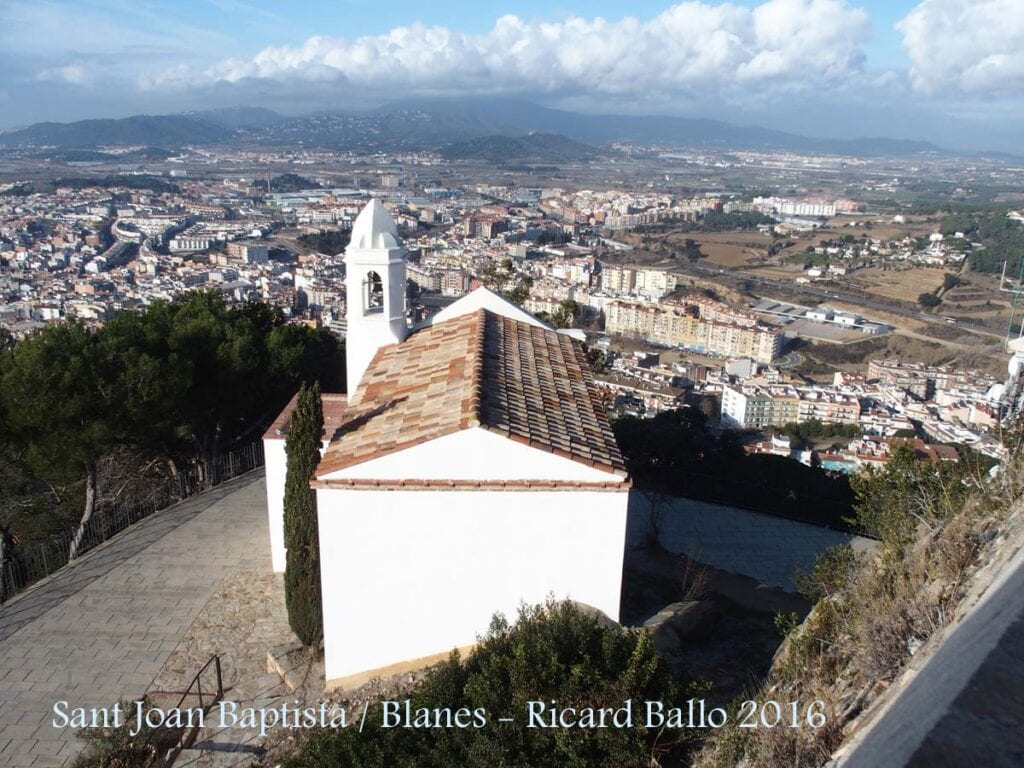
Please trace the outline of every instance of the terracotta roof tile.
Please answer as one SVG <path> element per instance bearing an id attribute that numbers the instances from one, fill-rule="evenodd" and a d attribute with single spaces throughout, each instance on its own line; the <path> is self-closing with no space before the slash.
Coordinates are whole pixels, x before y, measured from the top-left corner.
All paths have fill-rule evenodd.
<path id="1" fill-rule="evenodd" d="M 419 330 L 402 343 L 381 348 L 368 367 L 358 392 L 353 396 L 316 475 L 319 476 L 473 426 L 479 426 L 512 439 L 624 477 L 627 473 L 581 345 L 564 334 L 482 310 Z"/>
<path id="2" fill-rule="evenodd" d="M 330 439 L 336 430 L 346 419 L 347 395 L 340 393 L 322 393 L 321 398 L 324 417 L 324 430 L 325 438 Z M 296 393 L 263 435 L 263 439 L 279 439 L 284 440 L 287 434 L 287 429 L 297 402 L 298 393 Z"/>
<path id="3" fill-rule="evenodd" d="M 511 491 L 535 491 L 539 490 L 568 491 L 584 490 L 622 492 L 628 491 L 632 485 L 632 481 L 597 481 L 593 482 L 577 481 L 526 480 L 490 481 L 409 479 L 405 480 L 345 479 L 320 479 L 310 484 L 316 488 L 340 488 L 353 490 L 429 490 L 492 491 L 496 490 Z"/>

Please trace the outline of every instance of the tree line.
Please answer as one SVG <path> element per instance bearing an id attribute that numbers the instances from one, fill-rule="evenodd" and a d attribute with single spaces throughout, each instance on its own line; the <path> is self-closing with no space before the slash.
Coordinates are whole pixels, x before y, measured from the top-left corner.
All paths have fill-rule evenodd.
<path id="1" fill-rule="evenodd" d="M 1000 272 L 1005 261 L 1009 275 L 1016 276 L 1024 256 L 1024 225 L 1007 217 L 1008 208 L 951 213 L 943 218 L 941 228 L 943 235 L 953 235 L 957 232 L 962 232 L 967 239 L 980 242 L 985 248 L 972 250 L 969 258 L 971 269 L 978 272 Z"/>
<path id="2" fill-rule="evenodd" d="M 147 467 L 159 466 L 164 476 L 176 474 L 182 462 L 211 461 L 224 452 L 256 440 L 302 382 L 319 382 L 327 391 L 343 390 L 344 356 L 340 343 L 325 330 L 287 323 L 280 310 L 259 302 L 229 307 L 220 293 L 197 291 L 171 301 L 157 301 L 140 312 L 122 312 L 97 331 L 77 321 L 49 326 L 19 343 L 0 346 L 0 523 L 10 525 L 13 518 L 23 529 L 45 531 L 36 516 L 58 518 L 63 525 L 77 517 L 81 533 L 103 498 L 113 498 L 118 488 L 104 488 L 100 464 L 114 454 L 122 463 L 145 457 Z"/>

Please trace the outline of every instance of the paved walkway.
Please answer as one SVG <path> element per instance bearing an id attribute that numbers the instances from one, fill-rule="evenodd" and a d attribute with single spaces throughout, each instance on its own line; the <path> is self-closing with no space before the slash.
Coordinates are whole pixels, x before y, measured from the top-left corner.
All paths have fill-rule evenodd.
<path id="1" fill-rule="evenodd" d="M 66 699 L 72 707 L 108 707 L 120 700 L 136 698 L 143 694 L 225 576 L 244 570 L 270 570 L 263 473 L 258 471 L 230 481 L 143 520 L 0 608 L 0 767 L 63 766 L 82 746 L 72 730 L 52 727 L 53 702 Z"/>

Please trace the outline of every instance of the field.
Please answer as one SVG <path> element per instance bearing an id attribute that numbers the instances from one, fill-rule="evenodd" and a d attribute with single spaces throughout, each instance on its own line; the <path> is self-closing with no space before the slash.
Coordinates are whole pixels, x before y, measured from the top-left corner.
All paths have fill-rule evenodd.
<path id="1" fill-rule="evenodd" d="M 904 223 L 894 223 L 891 217 L 860 217 L 838 216 L 829 220 L 824 227 L 810 234 L 819 239 L 840 238 L 844 235 L 852 234 L 856 237 L 866 234 L 873 239 L 891 240 L 908 234 L 913 237 L 921 237 L 939 231 L 940 217 L 908 217 Z"/>
<path id="2" fill-rule="evenodd" d="M 1013 295 L 999 290 L 999 276 L 989 274 L 966 272 L 962 276 L 966 284 L 952 289 L 943 295 L 943 301 L 938 310 L 943 315 L 984 322 L 989 328 L 1001 332 L 1005 332 L 1010 317 Z M 1015 326 L 1020 323 L 1024 302 L 1019 302 Z"/>
<path id="3" fill-rule="evenodd" d="M 638 249 L 647 249 L 664 257 L 674 253 L 683 254 L 687 238 L 697 242 L 708 263 L 728 269 L 755 266 L 765 263 L 767 259 L 767 251 L 774 241 L 771 236 L 763 234 L 755 230 L 708 233 L 696 232 L 670 232 L 651 236 L 651 240 L 646 242 L 643 236 L 635 233 L 623 234 L 619 239 L 632 245 Z"/>
<path id="4" fill-rule="evenodd" d="M 756 231 L 740 231 L 742 232 L 698 233 L 689 237 L 697 241 L 708 262 L 726 268 L 748 267 L 766 263 L 768 248 L 774 243 L 771 237 Z"/>
<path id="5" fill-rule="evenodd" d="M 935 291 L 943 282 L 945 271 L 941 269 L 915 267 L 907 269 L 897 269 L 878 266 L 861 269 L 849 275 L 843 282 L 878 296 L 916 304 L 918 296 L 922 293 Z"/>

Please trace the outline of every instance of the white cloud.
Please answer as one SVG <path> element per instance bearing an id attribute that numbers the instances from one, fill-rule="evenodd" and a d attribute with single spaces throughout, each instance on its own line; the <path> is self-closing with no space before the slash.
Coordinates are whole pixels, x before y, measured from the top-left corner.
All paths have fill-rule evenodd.
<path id="1" fill-rule="evenodd" d="M 565 93 L 662 94 L 697 89 L 728 91 L 810 87 L 859 75 L 864 59 L 861 47 L 872 34 L 867 14 L 844 0 L 768 0 L 752 10 L 729 3 L 684 2 L 669 8 L 650 20 L 571 17 L 557 22 L 525 21 L 511 14 L 503 17 L 485 34 L 469 34 L 443 27 L 418 24 L 393 29 L 385 34 L 355 38 L 311 37 L 299 46 L 267 47 L 250 58 L 228 58 L 200 72 L 178 68 L 139 77 L 140 87 L 153 88 L 248 81 L 337 81 L 368 89 L 401 88 L 435 93 L 468 91 Z"/>
<path id="2" fill-rule="evenodd" d="M 903 37 L 903 45 L 911 61 L 910 75 L 913 86 L 922 93 L 933 94 L 952 88 L 967 94 L 983 95 L 1024 93 L 1024 10 L 1020 0 L 924 0 L 895 26 Z"/>
<path id="3" fill-rule="evenodd" d="M 61 82 L 73 85 L 84 85 L 90 83 L 92 79 L 88 70 L 83 66 L 79 64 L 69 64 L 69 65 L 47 68 L 37 73 L 36 79 L 46 81 L 54 81 Z"/>

